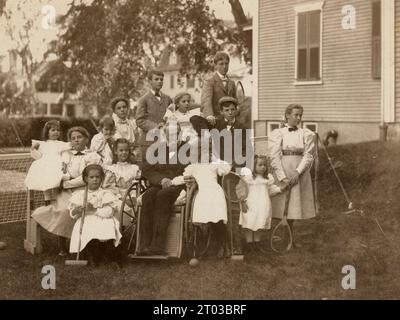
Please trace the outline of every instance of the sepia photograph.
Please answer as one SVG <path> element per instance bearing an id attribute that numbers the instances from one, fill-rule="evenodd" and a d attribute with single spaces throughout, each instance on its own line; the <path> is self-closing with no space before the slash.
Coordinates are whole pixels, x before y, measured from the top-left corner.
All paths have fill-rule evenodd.
<path id="1" fill-rule="evenodd" d="M 0 0 L 0 300 L 146 300 L 152 303 L 148 316 L 248 316 L 252 300 L 400 300 L 400 199 L 400 39 L 400 0 Z"/>

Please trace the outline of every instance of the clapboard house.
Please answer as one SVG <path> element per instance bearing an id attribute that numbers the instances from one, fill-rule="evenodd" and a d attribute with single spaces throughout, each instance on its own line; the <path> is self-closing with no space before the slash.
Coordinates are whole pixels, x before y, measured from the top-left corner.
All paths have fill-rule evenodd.
<path id="1" fill-rule="evenodd" d="M 400 110 L 400 1 L 390 0 L 319 0 L 315 1 L 299 0 L 258 0 L 258 15 L 254 22 L 254 62 L 256 78 L 255 85 L 258 93 L 254 100 L 253 113 L 255 132 L 257 136 L 265 136 L 281 122 L 285 107 L 291 103 L 299 103 L 305 107 L 303 125 L 317 131 L 322 136 L 335 129 L 338 133 L 337 143 L 353 143 L 362 141 L 377 140 L 384 136 L 393 139 L 399 138 Z"/>

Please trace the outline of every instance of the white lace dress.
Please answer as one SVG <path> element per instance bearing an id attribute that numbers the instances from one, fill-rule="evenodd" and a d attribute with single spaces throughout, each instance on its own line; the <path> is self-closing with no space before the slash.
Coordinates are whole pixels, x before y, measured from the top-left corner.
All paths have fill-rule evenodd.
<path id="1" fill-rule="evenodd" d="M 262 229 L 271 229 L 272 209 L 270 196 L 280 193 L 280 188 L 274 184 L 274 177 L 270 174 L 268 175 L 268 179 L 258 175 L 254 178 L 251 170 L 243 167 L 241 174 L 248 187 L 248 195 L 246 202 L 248 208 L 247 212 L 240 212 L 239 224 L 243 227 L 255 231 Z"/>
<path id="2" fill-rule="evenodd" d="M 31 151 L 31 155 L 35 160 L 30 167 L 25 180 L 25 184 L 28 189 L 43 191 L 59 187 L 64 175 L 62 171 L 62 164 L 63 160 L 62 155 L 63 151 L 69 150 L 71 148 L 69 143 L 56 140 L 50 140 L 44 141 L 32 140 L 32 144 L 39 143 L 39 149 Z M 68 160 L 64 160 L 65 163 Z"/>
<path id="3" fill-rule="evenodd" d="M 180 136 L 182 141 L 189 141 L 189 143 L 193 143 L 193 139 L 196 139 L 197 135 L 196 131 L 194 130 L 190 120 L 191 117 L 196 115 L 201 116 L 200 108 L 189 110 L 185 113 L 179 111 L 173 103 L 167 109 L 163 119 L 168 122 L 171 121 L 176 121 L 179 123 L 181 130 Z"/>
<path id="4" fill-rule="evenodd" d="M 81 252 L 92 239 L 97 239 L 101 241 L 113 240 L 116 248 L 119 244 L 122 236 L 119 230 L 119 221 L 114 217 L 114 213 L 118 210 L 118 198 L 111 192 L 101 188 L 94 191 L 88 190 L 88 203 L 82 231 L 81 246 Z M 82 211 L 84 200 L 84 190 L 80 190 L 73 193 L 69 202 L 70 217 L 75 218 L 79 217 L 74 226 L 72 233 L 70 245 L 70 252 L 75 253 L 78 251 L 79 235 L 81 220 L 80 214 Z"/>
<path id="5" fill-rule="evenodd" d="M 92 151 L 96 152 L 101 156 L 103 165 L 110 165 L 112 164 L 113 154 L 111 148 L 109 144 L 102 133 L 101 132 L 95 135 L 94 135 L 91 141 L 90 148 Z"/>
<path id="6" fill-rule="evenodd" d="M 108 189 L 111 191 L 119 198 L 118 203 L 118 210 L 120 210 L 122 205 L 122 200 L 125 194 L 128 189 L 136 180 L 135 180 L 140 169 L 137 165 L 126 162 L 118 162 L 109 166 L 105 166 L 105 178 L 103 184 L 103 188 Z M 130 203 L 130 200 L 136 201 L 133 196 L 133 191 L 130 198 L 127 198 L 127 205 L 123 210 L 131 214 L 134 213 L 130 207 L 135 205 L 135 203 Z M 124 219 L 123 224 L 125 226 L 130 224 L 130 220 L 128 216 L 124 214 L 123 219 Z M 121 219 L 120 215 L 118 215 L 118 219 Z"/>
<path id="7" fill-rule="evenodd" d="M 209 163 L 202 163 L 192 164 L 187 167 L 184 172 L 184 176 L 193 176 L 198 184 L 198 193 L 195 199 L 193 209 L 193 223 L 206 223 L 210 222 L 215 223 L 220 221 L 227 222 L 227 206 L 224 191 L 217 181 L 217 176 L 227 175 L 230 171 L 231 167 L 227 162 L 220 161 Z"/>
<path id="8" fill-rule="evenodd" d="M 315 142 L 315 134 L 308 129 L 299 128 L 295 131 L 289 131 L 287 127 L 276 129 L 270 135 L 268 143 L 268 152 L 271 159 L 271 165 L 274 170 L 274 174 L 279 182 L 292 176 L 296 171 L 300 174 L 299 183 L 292 187 L 291 192 L 288 210 L 288 219 L 307 219 L 315 217 L 316 214 L 314 204 L 313 190 L 310 169 L 314 161 L 316 145 Z M 272 198 L 273 217 L 282 219 L 287 192 Z"/>

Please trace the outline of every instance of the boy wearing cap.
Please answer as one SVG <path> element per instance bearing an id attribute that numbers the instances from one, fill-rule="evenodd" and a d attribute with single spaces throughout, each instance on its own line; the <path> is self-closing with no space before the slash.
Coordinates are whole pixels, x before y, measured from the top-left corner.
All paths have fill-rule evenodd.
<path id="1" fill-rule="evenodd" d="M 236 98 L 236 87 L 234 81 L 228 78 L 227 75 L 230 60 L 229 55 L 224 52 L 217 52 L 214 58 L 215 72 L 205 78 L 201 94 L 201 110 L 203 114 L 212 125 L 215 125 L 217 119 L 220 115 L 219 100 L 223 97 L 227 96 Z"/>
<path id="2" fill-rule="evenodd" d="M 218 130 L 220 134 L 219 137 L 219 141 L 215 141 L 217 135 L 213 135 L 214 142 L 220 144 L 220 159 L 227 161 L 232 163 L 232 171 L 234 171 L 238 168 L 246 166 L 246 162 L 242 163 L 237 163 L 237 159 L 235 159 L 235 149 L 240 149 L 242 157 L 247 157 L 253 160 L 253 153 L 252 148 L 249 150 L 245 149 L 252 146 L 250 141 L 246 135 L 246 127 L 237 119 L 238 111 L 238 101 L 232 97 L 226 96 L 221 98 L 218 103 L 221 111 L 221 117 L 217 120 L 214 128 Z M 243 238 L 241 234 L 241 229 L 238 224 L 239 218 L 238 212 L 233 212 L 232 216 L 233 236 L 233 242 L 234 250 L 233 254 L 242 254 L 242 246 L 241 239 Z M 230 149 L 225 149 L 224 144 L 225 144 L 225 136 L 229 137 L 230 141 L 229 142 Z M 241 131 L 241 138 L 238 134 L 238 131 Z M 229 135 L 225 133 L 227 129 L 229 131 Z M 246 155 L 246 152 L 252 153 Z"/>
<path id="3" fill-rule="evenodd" d="M 220 98 L 218 104 L 219 104 L 221 116 L 218 118 L 214 127 L 216 129 L 220 132 L 220 137 L 224 137 L 224 129 L 229 131 L 230 142 L 229 146 L 231 146 L 230 150 L 225 150 L 224 146 L 226 141 L 219 140 L 214 142 L 219 143 L 220 147 L 220 159 L 227 161 L 232 162 L 232 171 L 238 167 L 245 166 L 245 163 L 237 163 L 235 157 L 235 149 L 240 148 L 242 156 L 246 156 L 246 148 L 247 144 L 246 133 L 246 129 L 244 125 L 237 120 L 238 110 L 238 103 L 236 99 L 232 97 L 227 96 Z M 237 130 L 241 130 L 241 142 L 234 139 L 240 138 L 240 135 L 238 135 Z M 231 155 L 229 158 L 229 152 Z"/>

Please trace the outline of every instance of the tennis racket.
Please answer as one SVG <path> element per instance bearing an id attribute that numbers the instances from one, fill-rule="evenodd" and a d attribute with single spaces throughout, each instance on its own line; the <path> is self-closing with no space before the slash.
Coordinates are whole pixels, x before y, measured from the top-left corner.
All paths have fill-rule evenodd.
<path id="1" fill-rule="evenodd" d="M 275 226 L 272 232 L 271 237 L 271 246 L 272 250 L 278 253 L 283 253 L 287 252 L 291 249 L 293 241 L 293 236 L 291 228 L 287 220 L 288 210 L 291 192 L 290 186 L 286 195 L 284 211 L 282 220 Z"/>
<path id="2" fill-rule="evenodd" d="M 236 95 L 239 105 L 243 103 L 245 99 L 245 93 L 244 88 L 240 80 L 236 84 Z"/>

